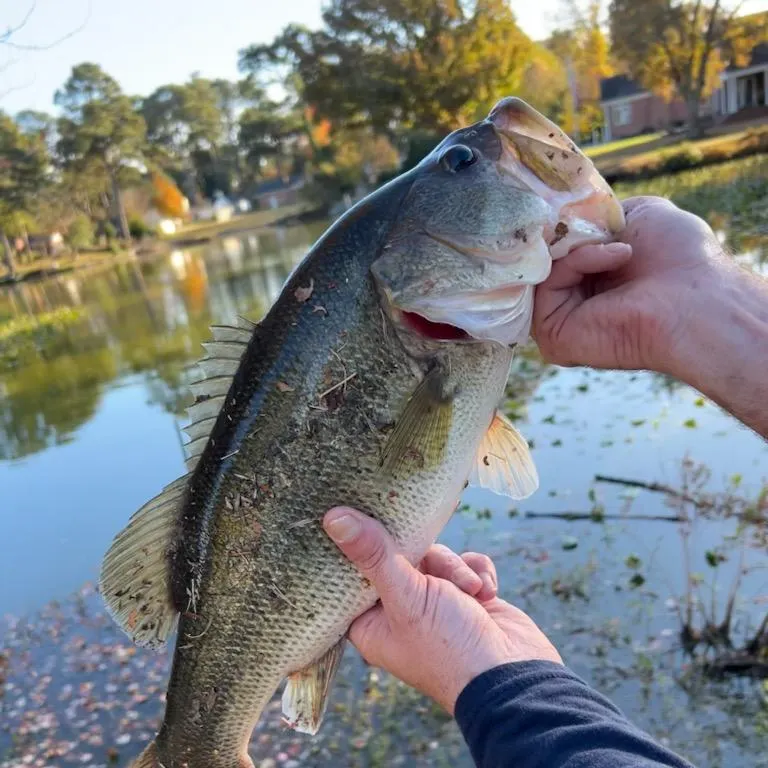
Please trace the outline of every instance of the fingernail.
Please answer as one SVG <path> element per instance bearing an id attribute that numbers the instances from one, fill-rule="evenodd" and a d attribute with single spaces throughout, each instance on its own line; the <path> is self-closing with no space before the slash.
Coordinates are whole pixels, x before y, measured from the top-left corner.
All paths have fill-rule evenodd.
<path id="1" fill-rule="evenodd" d="M 359 534 L 361 527 L 359 520 L 349 513 L 342 510 L 332 510 L 326 517 L 324 525 L 325 529 L 331 538 L 336 542 L 341 544 L 347 543 L 352 540 Z"/>
<path id="2" fill-rule="evenodd" d="M 620 256 L 632 251 L 632 247 L 628 244 L 620 242 L 614 242 L 604 246 L 605 250 L 614 256 Z"/>
<path id="3" fill-rule="evenodd" d="M 486 589 L 491 591 L 495 593 L 497 589 L 497 586 L 494 581 L 490 573 L 484 573 L 480 576 Z"/>

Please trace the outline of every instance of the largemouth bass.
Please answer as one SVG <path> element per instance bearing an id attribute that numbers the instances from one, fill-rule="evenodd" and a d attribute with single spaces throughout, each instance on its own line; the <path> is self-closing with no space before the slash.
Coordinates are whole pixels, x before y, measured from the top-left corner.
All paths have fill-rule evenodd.
<path id="1" fill-rule="evenodd" d="M 607 242 L 625 227 L 622 207 L 592 164 L 556 126 L 518 99 L 500 101 L 486 119 L 451 134 L 417 166 L 359 202 L 326 231 L 289 278 L 279 297 L 260 323 L 214 328 L 188 429 L 188 472 L 135 514 L 107 551 L 99 585 L 111 614 L 139 646 L 159 647 L 177 630 L 164 719 L 157 736 L 135 763 L 143 768 L 241 768 L 252 765 L 247 750 L 252 730 L 267 703 L 286 678 L 282 710 L 293 728 L 313 734 L 319 728 L 350 623 L 377 602 L 377 594 L 323 532 L 320 519 L 331 506 L 349 504 L 381 520 L 413 563 L 418 561 L 448 521 L 467 482 L 515 498 L 525 498 L 538 487 L 538 475 L 524 439 L 496 410 L 505 388 L 515 346 L 528 340 L 535 286 L 548 276 L 553 261 L 577 244 Z"/>

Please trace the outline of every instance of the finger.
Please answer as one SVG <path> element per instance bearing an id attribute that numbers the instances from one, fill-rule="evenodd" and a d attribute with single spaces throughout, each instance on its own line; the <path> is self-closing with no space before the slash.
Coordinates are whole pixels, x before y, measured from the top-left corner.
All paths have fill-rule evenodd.
<path id="1" fill-rule="evenodd" d="M 337 507 L 326 513 L 323 523 L 326 531 L 332 540 L 358 569 L 362 575 L 368 579 L 376 590 L 386 610 L 390 603 L 395 606 L 412 596 L 414 588 L 423 577 L 397 550 L 395 542 L 379 522 L 355 510 L 345 507 Z"/>
<path id="2" fill-rule="evenodd" d="M 348 631 L 348 638 L 367 663 L 376 666 L 384 666 L 383 651 L 392 645 L 390 626 L 381 603 L 366 612 L 353 621 Z"/>
<path id="3" fill-rule="evenodd" d="M 664 206 L 672 208 L 676 207 L 673 202 L 666 198 L 655 196 L 636 196 L 625 199 L 622 204 L 626 215 L 634 215 L 641 210 L 653 206 Z"/>
<path id="4" fill-rule="evenodd" d="M 481 553 L 470 552 L 460 555 L 464 562 L 476 573 L 483 583 L 483 587 L 475 596 L 478 601 L 485 602 L 493 599 L 497 596 L 498 590 L 498 579 L 495 565 L 492 559 L 487 555 Z"/>
<path id="5" fill-rule="evenodd" d="M 616 242 L 608 244 L 582 246 L 573 250 L 561 260 L 554 262 L 550 276 L 542 285 L 543 288 L 555 291 L 573 287 L 581 283 L 584 276 L 617 270 L 626 265 L 632 257 L 632 247 L 626 243 Z"/>
<path id="6" fill-rule="evenodd" d="M 480 576 L 457 554 L 444 545 L 436 544 L 429 549 L 422 561 L 425 573 L 451 582 L 457 587 L 468 595 L 475 596 L 483 589 L 483 582 Z"/>

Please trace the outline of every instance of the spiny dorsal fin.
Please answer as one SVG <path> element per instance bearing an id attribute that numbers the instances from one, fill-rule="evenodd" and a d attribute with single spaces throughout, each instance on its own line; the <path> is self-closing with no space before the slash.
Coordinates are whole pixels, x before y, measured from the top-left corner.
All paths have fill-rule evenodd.
<path id="1" fill-rule="evenodd" d="M 470 484 L 518 500 L 526 498 L 538 490 L 539 482 L 537 470 L 526 441 L 516 428 L 502 415 L 497 412 L 479 447 L 476 461 L 469 479 Z"/>
<path id="2" fill-rule="evenodd" d="M 453 400 L 445 397 L 441 391 L 442 373 L 437 369 L 433 369 L 418 385 L 408 400 L 383 449 L 381 463 L 384 469 L 394 473 L 403 470 L 410 472 L 432 469 L 439 464 L 442 459 L 450 430 L 453 412 Z"/>
<path id="3" fill-rule="evenodd" d="M 237 325 L 217 325 L 211 326 L 213 341 L 202 343 L 208 355 L 196 364 L 202 372 L 202 378 L 192 384 L 191 388 L 196 397 L 195 403 L 188 409 L 189 423 L 184 429 L 191 441 L 185 445 L 186 463 L 190 471 L 195 467 L 206 445 L 244 353 L 252 336 L 255 324 L 243 318 L 238 318 Z"/>
<path id="4" fill-rule="evenodd" d="M 157 496 L 148 502 L 133 515 L 128 524 L 115 538 L 103 561 L 99 582 L 100 590 L 109 612 L 122 629 L 141 647 L 160 648 L 174 629 L 178 615 L 172 599 L 171 567 L 169 553 L 175 533 L 188 474 L 171 483 Z"/>
<path id="5" fill-rule="evenodd" d="M 282 711 L 290 727 L 299 732 L 314 735 L 318 731 L 324 715 L 332 683 L 345 649 L 346 637 L 342 639 L 313 664 L 289 676 L 282 698 Z"/>

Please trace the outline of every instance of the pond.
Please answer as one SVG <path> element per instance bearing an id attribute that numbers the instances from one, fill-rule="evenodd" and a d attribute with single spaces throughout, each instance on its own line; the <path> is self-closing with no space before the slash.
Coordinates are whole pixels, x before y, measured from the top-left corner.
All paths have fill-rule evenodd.
<path id="1" fill-rule="evenodd" d="M 205 246 L 92 271 L 80 271 L 3 290 L 0 303 L 0 616 L 0 765 L 125 765 L 154 733 L 161 710 L 170 653 L 137 652 L 106 617 L 92 586 L 108 543 L 137 508 L 183 471 L 182 434 L 190 380 L 210 324 L 232 321 L 238 314 L 257 320 L 275 299 L 286 277 L 328 223 L 317 222 L 228 237 Z M 702 671 L 702 657 L 688 657 L 681 648 L 681 620 L 690 604 L 695 629 L 709 616 L 721 621 L 735 579 L 734 639 L 740 643 L 753 635 L 768 603 L 764 540 L 744 517 L 760 500 L 768 466 L 768 445 L 690 388 L 649 373 L 602 372 L 546 366 L 529 347 L 517 358 L 505 408 L 529 440 L 541 477 L 541 490 L 517 508 L 495 495 L 470 489 L 441 539 L 452 547 L 487 551 L 497 559 L 503 595 L 531 613 L 575 670 L 606 693 L 641 726 L 700 765 L 768 766 L 768 691 L 759 680 L 729 676 L 719 679 Z M 471 765 L 454 724 L 418 695 L 379 672 L 368 668 L 348 649 L 323 729 L 315 740 L 282 729 L 276 701 L 255 731 L 251 751 L 257 765 Z M 689 502 L 664 492 L 659 484 L 682 493 Z"/>

